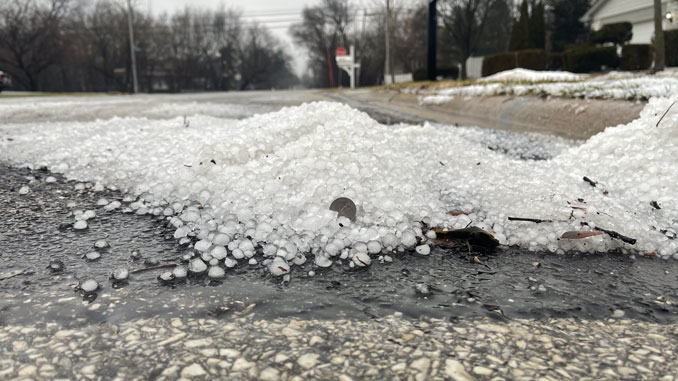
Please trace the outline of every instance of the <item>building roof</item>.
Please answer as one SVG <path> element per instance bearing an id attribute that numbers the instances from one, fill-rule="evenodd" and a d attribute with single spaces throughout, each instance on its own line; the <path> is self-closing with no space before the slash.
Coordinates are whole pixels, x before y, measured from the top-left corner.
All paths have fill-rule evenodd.
<path id="1" fill-rule="evenodd" d="M 593 15 L 606 3 L 610 0 L 595 0 L 595 1 L 589 9 L 580 19 L 581 22 L 589 22 L 593 19 Z"/>
<path id="2" fill-rule="evenodd" d="M 629 1 L 619 2 L 620 9 L 618 13 L 623 14 L 640 11 L 640 10 L 651 9 L 654 7 L 653 2 L 648 0 L 637 0 L 633 1 Z M 593 21 L 596 15 L 606 4 L 610 3 L 610 0 L 595 0 L 592 5 L 589 9 L 580 19 L 581 22 L 588 23 Z M 666 7 L 668 3 L 673 0 L 661 0 L 663 7 Z M 628 7 L 628 3 L 637 3 L 637 7 L 630 8 Z M 627 4 L 620 4 L 625 3 Z"/>

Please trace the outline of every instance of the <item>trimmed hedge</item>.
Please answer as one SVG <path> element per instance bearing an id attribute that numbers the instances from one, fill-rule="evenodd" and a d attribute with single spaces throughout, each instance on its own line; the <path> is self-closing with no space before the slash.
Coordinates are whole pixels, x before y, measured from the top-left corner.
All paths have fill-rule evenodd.
<path id="1" fill-rule="evenodd" d="M 564 54 L 562 53 L 550 53 L 549 55 L 548 53 L 546 60 L 547 64 L 546 69 L 549 70 L 561 70 L 565 67 L 564 60 Z"/>
<path id="2" fill-rule="evenodd" d="M 437 76 L 441 76 L 445 79 L 457 79 L 459 76 L 459 68 L 456 66 L 440 66 L 436 68 L 437 74 Z"/>
<path id="3" fill-rule="evenodd" d="M 513 53 L 502 53 L 498 54 L 489 55 L 485 56 L 482 63 L 481 75 L 484 77 L 503 71 L 512 69 L 517 66 L 515 54 Z"/>
<path id="4" fill-rule="evenodd" d="M 457 79 L 459 75 L 459 68 L 456 66 L 440 66 L 436 68 L 437 76 L 446 79 Z M 427 69 L 425 68 L 420 68 L 413 71 L 413 81 L 424 81 L 428 80 Z"/>
<path id="5" fill-rule="evenodd" d="M 604 67 L 607 69 L 614 69 L 619 67 L 620 63 L 620 59 L 617 54 L 615 46 L 600 47 L 592 46 L 579 46 L 581 47 L 572 48 L 564 53 L 564 61 L 566 70 L 577 73 L 581 73 L 601 71 Z"/>
<path id="6" fill-rule="evenodd" d="M 593 44 L 597 44 L 612 43 L 618 45 L 622 45 L 631 40 L 633 35 L 632 31 L 633 25 L 629 22 L 618 22 L 620 23 L 604 24 L 600 30 L 591 32 L 589 36 L 589 41 Z"/>
<path id="7" fill-rule="evenodd" d="M 665 60 L 666 66 L 678 66 L 678 29 L 664 31 L 665 47 Z"/>
<path id="8" fill-rule="evenodd" d="M 425 68 L 422 68 L 414 70 L 413 75 L 413 80 L 416 81 L 424 81 L 428 80 L 427 71 L 427 69 Z"/>
<path id="9" fill-rule="evenodd" d="M 515 52 L 516 53 L 517 67 L 522 68 L 534 70 L 545 70 L 546 66 L 546 52 L 542 49 L 530 49 L 528 50 L 523 50 Z"/>
<path id="10" fill-rule="evenodd" d="M 485 56 L 482 65 L 482 76 L 485 77 L 499 72 L 516 68 L 524 68 L 534 70 L 545 70 L 546 66 L 546 55 L 544 49 L 529 49 L 525 50 L 522 50 Z"/>
<path id="11" fill-rule="evenodd" d="M 622 46 L 622 55 L 620 68 L 623 70 L 646 70 L 651 67 L 654 57 L 654 47 L 649 44 L 630 44 Z"/>

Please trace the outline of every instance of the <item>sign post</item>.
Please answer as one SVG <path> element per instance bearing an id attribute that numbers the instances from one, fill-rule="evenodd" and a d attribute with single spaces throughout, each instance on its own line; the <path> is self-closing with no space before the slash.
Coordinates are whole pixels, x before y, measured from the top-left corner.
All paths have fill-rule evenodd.
<path id="1" fill-rule="evenodd" d="M 355 83 L 356 69 L 360 68 L 360 64 L 355 62 L 355 48 L 352 44 L 348 53 L 344 47 L 337 47 L 335 54 L 337 64 L 340 68 L 348 73 L 350 80 L 350 87 L 355 89 Z"/>

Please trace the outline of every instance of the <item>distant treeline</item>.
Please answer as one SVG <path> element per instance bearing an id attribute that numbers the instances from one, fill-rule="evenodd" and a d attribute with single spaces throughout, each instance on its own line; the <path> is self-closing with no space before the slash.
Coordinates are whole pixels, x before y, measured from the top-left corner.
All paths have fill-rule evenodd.
<path id="1" fill-rule="evenodd" d="M 18 89 L 49 91 L 118 91 L 127 92 L 132 90 L 131 58 L 129 41 L 127 9 L 123 1 L 49 0 L 4 0 L 0 8 L 0 69 L 11 74 L 14 87 Z M 168 16 L 153 17 L 138 11 L 133 12 L 133 19 L 139 89 L 145 92 L 165 92 L 287 88 L 299 82 L 292 70 L 290 57 L 267 29 L 243 22 L 239 14 L 231 10 L 197 10 L 188 8 L 181 12 Z"/>
<path id="2" fill-rule="evenodd" d="M 318 5 L 304 8 L 300 21 L 288 30 L 295 42 L 307 51 L 308 69 L 300 79 L 295 76 L 289 51 L 263 26 L 244 21 L 239 11 L 222 8 L 209 10 L 188 8 L 171 15 L 152 16 L 137 8 L 132 12 L 139 87 L 142 92 L 169 92 L 287 88 L 299 85 L 310 87 L 348 86 L 348 77 L 337 69 L 335 54 L 336 47 L 355 45 L 361 66 L 357 83 L 361 86 L 383 84 L 385 72 L 385 33 L 387 20 L 390 27 L 390 72 L 413 73 L 425 76 L 427 31 L 427 0 L 412 4 L 393 0 L 388 14 L 382 1 L 368 8 L 361 8 L 347 0 L 322 0 Z M 14 89 L 49 91 L 112 91 L 129 92 L 133 90 L 126 0 L 1 0 L 0 5 L 0 69 L 12 75 Z M 466 75 L 465 64 L 467 57 L 508 51 L 513 23 L 518 21 L 521 11 L 513 0 L 438 0 L 438 65 L 443 73 L 456 73 L 459 65 L 462 78 Z M 577 39 L 576 35 L 560 38 L 560 30 L 572 30 L 571 24 L 578 23 L 580 10 L 558 15 L 559 6 L 565 9 L 571 0 L 528 0 L 531 9 L 539 7 L 557 16 L 550 39 Z M 588 8 L 588 0 L 578 0 L 584 8 Z M 553 41 L 554 48 L 563 41 Z"/>

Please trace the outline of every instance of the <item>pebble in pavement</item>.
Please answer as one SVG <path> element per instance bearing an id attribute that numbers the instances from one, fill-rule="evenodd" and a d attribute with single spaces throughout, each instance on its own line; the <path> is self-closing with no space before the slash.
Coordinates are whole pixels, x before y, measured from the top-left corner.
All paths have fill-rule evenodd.
<path id="1" fill-rule="evenodd" d="M 632 379 L 675 380 L 677 375 L 678 327 L 621 319 L 601 321 L 567 319 L 498 321 L 490 318 L 471 319 L 454 322 L 433 319 L 407 320 L 399 314 L 372 320 L 297 320 L 286 318 L 262 321 L 249 308 L 225 320 L 193 318 L 158 318 L 140 319 L 117 324 L 88 325 L 75 329 L 66 329 L 55 323 L 48 323 L 41 327 L 11 325 L 0 328 L 0 378 L 47 379 L 61 378 L 82 379 L 208 379 L 212 378 L 278 380 L 327 379 L 351 380 L 366 379 L 443 380 L 506 379 L 543 380 L 605 380 Z"/>

